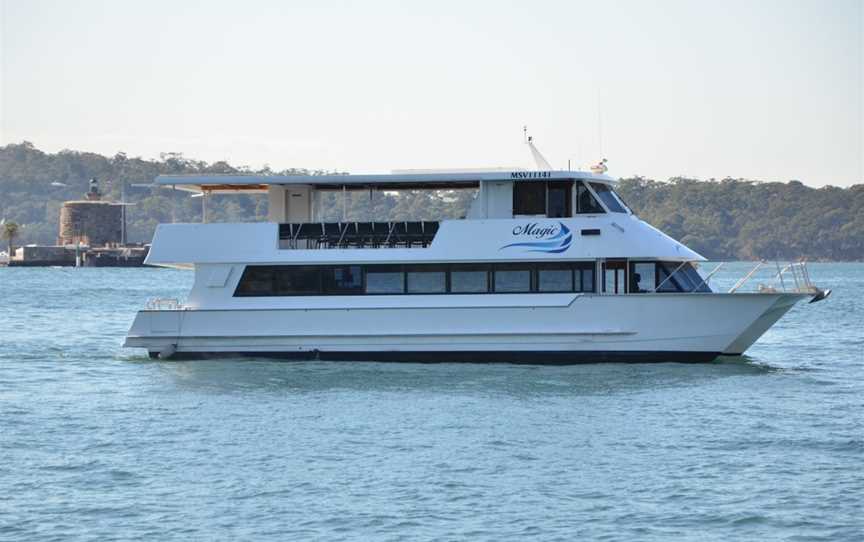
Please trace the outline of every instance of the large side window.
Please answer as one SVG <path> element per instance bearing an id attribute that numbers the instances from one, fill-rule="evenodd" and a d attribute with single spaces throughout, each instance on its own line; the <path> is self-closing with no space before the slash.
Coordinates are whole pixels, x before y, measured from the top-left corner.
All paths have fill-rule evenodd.
<path id="1" fill-rule="evenodd" d="M 531 291 L 531 271 L 530 267 L 514 266 L 506 265 L 508 266 L 497 266 L 494 272 L 494 291 L 498 293 L 518 293 Z"/>
<path id="2" fill-rule="evenodd" d="M 446 293 L 446 267 L 426 266 L 408 267 L 406 271 L 406 289 L 407 293 Z"/>
<path id="3" fill-rule="evenodd" d="M 546 214 L 546 183 L 535 181 L 520 181 L 514 183 L 513 190 L 513 215 L 542 215 Z"/>
<path id="4" fill-rule="evenodd" d="M 486 293 L 489 289 L 489 276 L 488 267 L 484 266 L 477 266 L 462 265 L 451 267 L 450 276 L 450 291 L 453 293 Z"/>
<path id="5" fill-rule="evenodd" d="M 656 285 L 656 264 L 653 262 L 631 262 L 630 279 L 630 293 L 649 293 L 654 292 Z"/>
<path id="6" fill-rule="evenodd" d="M 324 292 L 328 294 L 345 295 L 363 293 L 362 266 L 338 266 L 340 267 L 326 268 L 322 269 L 322 279 Z"/>
<path id="7" fill-rule="evenodd" d="M 554 265 L 548 264 L 546 265 L 539 265 L 537 271 L 537 291 L 542 292 L 570 292 L 574 290 L 573 275 L 573 267 L 566 265 Z"/>
<path id="8" fill-rule="evenodd" d="M 571 207 L 573 181 L 554 181 L 548 183 L 547 196 L 547 212 L 546 214 L 548 218 L 560 218 L 572 216 Z"/>
<path id="9" fill-rule="evenodd" d="M 577 265 L 577 269 L 575 272 L 575 290 L 587 293 L 593 293 L 595 290 L 595 268 L 593 263 L 581 263 Z"/>
<path id="10" fill-rule="evenodd" d="M 243 297 L 248 296 L 266 296 L 275 295 L 274 290 L 274 277 L 276 268 L 267 266 L 247 266 L 242 275 L 237 288 L 235 292 L 235 296 Z"/>
<path id="11" fill-rule="evenodd" d="M 319 268 L 303 266 L 247 266 L 241 278 L 236 292 L 236 296 L 281 296 L 316 295 L 321 293 L 321 274 Z"/>
<path id="12" fill-rule="evenodd" d="M 576 214 L 596 214 L 605 213 L 601 205 L 597 201 L 588 189 L 584 182 L 577 182 L 577 188 L 576 201 L 577 207 Z"/>
<path id="13" fill-rule="evenodd" d="M 320 273 L 315 267 L 296 266 L 298 267 L 291 267 L 279 268 L 276 273 L 276 287 L 277 295 L 313 295 L 321 292 Z"/>
<path id="14" fill-rule="evenodd" d="M 435 264 L 396 265 L 390 264 L 309 266 L 289 265 L 250 265 L 246 267 L 234 292 L 234 297 L 333 295 L 339 296 L 373 294 L 389 295 L 412 294 L 526 293 L 583 292 L 594 292 L 599 279 L 595 277 L 593 262 L 551 262 L 547 263 L 482 264 L 474 263 L 449 265 Z M 688 276 L 670 278 L 670 285 L 676 289 Z M 691 271 L 698 279 L 698 273 Z"/>
<path id="15" fill-rule="evenodd" d="M 366 292 L 372 294 L 401 294 L 405 292 L 405 285 L 404 274 L 398 266 L 370 266 L 366 272 Z"/>

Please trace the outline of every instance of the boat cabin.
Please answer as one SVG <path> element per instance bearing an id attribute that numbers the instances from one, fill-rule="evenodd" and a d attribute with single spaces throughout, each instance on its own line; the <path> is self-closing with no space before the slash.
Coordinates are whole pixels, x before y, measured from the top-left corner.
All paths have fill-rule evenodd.
<path id="1" fill-rule="evenodd" d="M 159 176 L 158 184 L 203 194 L 205 203 L 209 194 L 242 193 L 266 193 L 269 202 L 268 221 L 278 239 L 274 255 L 264 242 L 254 256 L 265 261 L 249 261 L 235 296 L 340 295 L 414 293 L 526 293 L 550 291 L 628 293 L 706 291 L 706 286 L 689 262 L 702 257 L 638 220 L 615 191 L 616 180 L 603 174 L 572 171 L 487 171 L 483 172 L 403 173 L 380 175 L 263 176 L 257 175 Z M 433 245 L 444 229 L 440 220 L 348 220 L 343 202 L 351 195 L 424 190 L 451 191 L 468 189 L 475 192 L 462 220 L 449 220 L 441 242 Z M 342 196 L 344 213 L 340 220 L 325 219 L 324 206 Z M 225 251 L 225 244 L 213 231 L 214 247 L 200 249 L 209 256 Z M 205 239 L 203 232 L 178 230 L 171 237 L 189 236 L 188 244 Z M 409 252 L 322 250 L 318 249 L 427 249 Z M 236 235 L 249 226 L 234 224 L 223 235 Z M 262 243 L 259 235 L 247 235 L 242 243 Z M 477 283 L 469 287 L 461 283 L 469 280 Z"/>
<path id="2" fill-rule="evenodd" d="M 351 220 L 327 221 L 322 218 L 319 204 L 326 194 L 341 193 L 343 198 L 353 192 L 383 192 L 474 189 L 476 193 L 464 219 L 472 220 L 528 218 L 567 218 L 575 216 L 631 212 L 614 190 L 612 177 L 590 173 L 562 171 L 509 171 L 505 172 L 459 173 L 415 173 L 380 175 L 262 176 L 247 175 L 183 176 L 160 176 L 156 183 L 203 193 L 205 198 L 210 194 L 253 192 L 266 192 L 268 200 L 268 221 L 279 224 L 280 249 L 428 247 L 438 230 L 439 221 L 355 221 Z"/>

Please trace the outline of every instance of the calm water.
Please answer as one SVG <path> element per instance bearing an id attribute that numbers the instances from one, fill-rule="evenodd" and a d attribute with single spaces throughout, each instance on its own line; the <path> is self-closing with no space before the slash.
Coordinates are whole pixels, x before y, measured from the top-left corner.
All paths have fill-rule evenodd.
<path id="1" fill-rule="evenodd" d="M 713 364 L 595 365 L 570 367 L 300 363 L 250 361 L 152 362 L 142 353 L 119 347 L 136 309 L 150 296 L 183 296 L 191 281 L 190 273 L 168 270 L 0 269 L 0 540 L 208 540 L 375 539 L 570 540 L 577 538 L 616 540 L 863 540 L 864 528 L 864 264 L 824 264 L 810 267 L 816 281 L 835 290 L 828 302 L 798 306 L 741 360 Z M 719 280 L 726 285 L 742 274 L 744 266 L 734 264 Z"/>

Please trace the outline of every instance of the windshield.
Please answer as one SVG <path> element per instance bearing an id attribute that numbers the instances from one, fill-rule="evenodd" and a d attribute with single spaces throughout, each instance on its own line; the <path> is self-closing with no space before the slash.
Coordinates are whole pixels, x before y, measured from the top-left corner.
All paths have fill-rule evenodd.
<path id="1" fill-rule="evenodd" d="M 627 211 L 621 202 L 616 196 L 611 188 L 605 184 L 590 182 L 591 187 L 605 205 L 611 212 L 620 213 L 626 213 Z"/>

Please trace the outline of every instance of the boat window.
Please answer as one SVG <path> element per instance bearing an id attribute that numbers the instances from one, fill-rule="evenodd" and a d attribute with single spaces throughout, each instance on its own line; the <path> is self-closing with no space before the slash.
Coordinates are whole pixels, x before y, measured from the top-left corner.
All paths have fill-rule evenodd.
<path id="1" fill-rule="evenodd" d="M 327 268 L 322 270 L 322 280 L 324 292 L 330 294 L 345 294 L 362 293 L 363 289 L 362 274 L 362 266 L 341 266 L 339 267 Z"/>
<path id="2" fill-rule="evenodd" d="M 264 296 L 273 295 L 273 279 L 274 269 L 270 267 L 258 266 L 247 266 L 242 275 L 236 291 L 234 295 L 241 296 Z"/>
<path id="3" fill-rule="evenodd" d="M 610 260 L 603 263 L 603 292 L 613 294 L 624 294 L 626 291 L 626 261 Z"/>
<path id="4" fill-rule="evenodd" d="M 488 271 L 484 268 L 478 268 L 464 267 L 460 266 L 452 269 L 450 273 L 450 291 L 454 293 L 486 293 L 488 290 L 488 281 L 489 283 Z"/>
<path id="5" fill-rule="evenodd" d="M 513 215 L 544 215 L 546 212 L 546 182 L 520 181 L 522 182 L 515 182 L 513 188 Z"/>
<path id="6" fill-rule="evenodd" d="M 629 206 L 624 200 L 618 192 L 614 190 L 611 190 L 618 201 L 624 208 L 626 211 L 632 214 L 635 214 Z"/>
<path id="7" fill-rule="evenodd" d="M 537 290 L 541 292 L 568 292 L 573 291 L 573 269 L 570 267 L 564 267 L 540 266 L 537 272 Z"/>
<path id="8" fill-rule="evenodd" d="M 657 265 L 657 280 L 659 287 L 657 292 L 711 292 L 710 288 L 704 281 L 692 264 L 688 262 L 683 265 L 678 262 L 662 262 Z M 671 273 L 672 277 L 666 280 Z"/>
<path id="9" fill-rule="evenodd" d="M 577 214 L 595 214 L 606 213 L 594 197 L 583 182 L 579 182 L 577 185 L 577 195 L 576 199 L 577 207 Z"/>
<path id="10" fill-rule="evenodd" d="M 571 203 L 572 181 L 564 181 L 562 182 L 549 182 L 547 193 L 547 217 L 552 218 L 559 218 L 571 216 Z"/>
<path id="11" fill-rule="evenodd" d="M 693 291 L 698 292 L 711 292 L 711 290 L 695 267 L 693 263 L 688 263 L 680 270 L 684 273 L 687 274 L 691 282 L 697 286 Z"/>
<path id="12" fill-rule="evenodd" d="M 300 296 L 315 295 L 414 294 L 509 293 L 594 292 L 596 287 L 595 262 L 551 262 L 547 263 L 523 264 L 416 264 L 407 266 L 388 264 L 307 266 L 289 265 L 250 265 L 245 267 L 234 293 L 235 297 L 270 296 Z M 676 291 L 682 279 L 676 280 L 677 274 L 670 282 L 671 291 Z M 613 274 L 611 282 L 617 281 Z"/>
<path id="13" fill-rule="evenodd" d="M 366 292 L 372 294 L 400 294 L 405 292 L 404 273 L 396 266 L 370 266 L 366 272 Z"/>
<path id="14" fill-rule="evenodd" d="M 317 268 L 304 266 L 248 266 L 244 271 L 237 289 L 237 296 L 279 296 L 302 295 L 313 295 L 321 293 L 321 274 Z"/>
<path id="15" fill-rule="evenodd" d="M 612 189 L 608 185 L 601 183 L 590 183 L 591 187 L 606 206 L 611 212 L 620 213 L 626 213 L 625 209 L 616 197 Z"/>
<path id="16" fill-rule="evenodd" d="M 437 269 L 426 266 L 417 268 L 409 267 L 406 273 L 407 293 L 446 293 L 446 270 L 442 268 Z"/>
<path id="17" fill-rule="evenodd" d="M 577 271 L 577 291 L 586 292 L 595 292 L 594 269 L 593 264 L 587 264 L 591 266 L 583 268 Z M 578 287 L 581 283 L 581 289 Z"/>
<path id="18" fill-rule="evenodd" d="M 278 295 L 293 295 L 314 294 L 319 293 L 321 288 L 320 279 L 320 275 L 315 267 L 294 267 L 296 268 L 278 269 L 275 274 L 276 278 L 275 285 L 275 289 Z"/>
<path id="19" fill-rule="evenodd" d="M 523 292 L 531 292 L 531 272 L 530 268 L 515 268 L 507 267 L 505 268 L 499 268 L 494 271 L 494 292 L 501 292 L 514 293 Z"/>
<path id="20" fill-rule="evenodd" d="M 630 290 L 631 293 L 645 293 L 654 292 L 656 285 L 656 264 L 653 262 L 636 262 L 631 264 L 631 268 L 630 281 L 631 279 Z"/>

